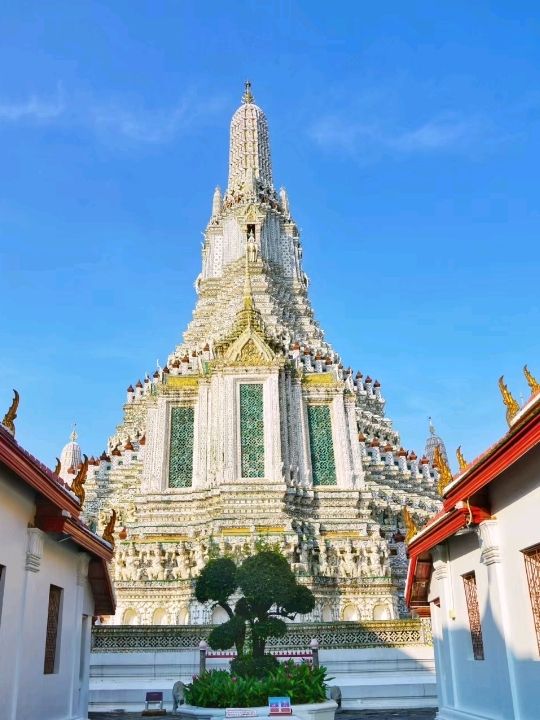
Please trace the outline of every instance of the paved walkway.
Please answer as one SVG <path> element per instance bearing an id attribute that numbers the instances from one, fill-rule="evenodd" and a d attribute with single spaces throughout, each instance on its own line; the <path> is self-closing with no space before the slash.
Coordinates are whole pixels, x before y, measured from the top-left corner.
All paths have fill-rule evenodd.
<path id="1" fill-rule="evenodd" d="M 435 720 L 436 709 L 411 709 L 409 710 L 373 710 L 345 711 L 336 713 L 336 720 Z M 139 713 L 117 712 L 90 712 L 88 717 L 92 720 L 140 720 L 144 717 Z M 182 720 L 181 714 L 169 714 L 160 716 L 162 718 Z"/>

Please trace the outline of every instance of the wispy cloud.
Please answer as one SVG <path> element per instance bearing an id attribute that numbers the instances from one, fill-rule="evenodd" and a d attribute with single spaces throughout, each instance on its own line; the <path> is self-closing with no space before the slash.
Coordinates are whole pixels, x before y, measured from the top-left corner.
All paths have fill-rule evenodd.
<path id="1" fill-rule="evenodd" d="M 30 120 L 39 121 L 50 121 L 60 117 L 66 109 L 61 89 L 59 88 L 54 98 L 46 98 L 33 95 L 23 100 L 0 100 L 0 122 L 11 123 Z"/>
<path id="2" fill-rule="evenodd" d="M 357 122 L 349 116 L 328 115 L 321 118 L 310 128 L 310 135 L 314 141 L 322 147 L 356 154 L 360 151 L 383 153 L 406 154 L 465 150 L 479 137 L 483 124 L 476 118 L 463 118 L 456 115 L 447 115 L 436 117 L 410 128 L 389 127 L 372 123 L 363 123 Z"/>
<path id="3" fill-rule="evenodd" d="M 192 92 L 188 92 L 170 107 L 149 108 L 143 107 L 134 108 L 116 99 L 106 101 L 85 95 L 65 95 L 60 86 L 55 97 L 32 95 L 22 100 L 0 99 L 0 123 L 24 123 L 29 121 L 47 123 L 61 123 L 92 132 L 102 141 L 107 142 L 115 138 L 122 138 L 131 144 L 164 144 L 172 141 L 177 135 L 194 127 L 197 122 L 206 123 L 225 107 L 223 98 L 217 97 L 199 96 Z"/>

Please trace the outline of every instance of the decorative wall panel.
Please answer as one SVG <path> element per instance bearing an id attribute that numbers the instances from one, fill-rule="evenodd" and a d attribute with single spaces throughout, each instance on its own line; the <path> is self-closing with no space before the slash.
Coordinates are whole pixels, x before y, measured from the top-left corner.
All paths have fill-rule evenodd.
<path id="1" fill-rule="evenodd" d="M 194 427 L 194 407 L 173 407 L 171 413 L 171 424 L 169 470 L 169 487 L 191 487 L 192 483 L 193 467 Z"/>
<path id="2" fill-rule="evenodd" d="M 539 652 L 540 650 L 540 544 L 524 552 L 525 563 L 532 609 Z"/>
<path id="3" fill-rule="evenodd" d="M 480 612 L 477 594 L 477 589 L 475 572 L 463 576 L 464 588 L 469 619 L 474 660 L 484 660 L 484 651 Z"/>
<path id="4" fill-rule="evenodd" d="M 241 472 L 243 478 L 259 478 L 264 477 L 264 432 L 263 409 L 263 384 L 243 383 L 240 386 L 240 431 L 241 453 Z"/>
<path id="5" fill-rule="evenodd" d="M 336 478 L 335 459 L 334 455 L 330 409 L 329 405 L 312 405 L 307 407 L 308 413 L 309 434 L 313 481 L 313 485 L 336 485 Z"/>

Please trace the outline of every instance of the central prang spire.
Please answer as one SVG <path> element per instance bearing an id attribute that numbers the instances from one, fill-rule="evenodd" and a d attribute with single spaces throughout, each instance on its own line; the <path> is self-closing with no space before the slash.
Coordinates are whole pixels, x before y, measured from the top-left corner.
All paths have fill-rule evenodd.
<path id="1" fill-rule="evenodd" d="M 268 123 L 262 110 L 254 102 L 254 98 L 251 91 L 251 83 L 246 81 L 241 105 L 233 116 L 230 128 L 230 146 L 228 192 L 238 191 L 252 183 L 253 179 L 258 180 L 265 189 L 273 189 L 269 141 Z"/>

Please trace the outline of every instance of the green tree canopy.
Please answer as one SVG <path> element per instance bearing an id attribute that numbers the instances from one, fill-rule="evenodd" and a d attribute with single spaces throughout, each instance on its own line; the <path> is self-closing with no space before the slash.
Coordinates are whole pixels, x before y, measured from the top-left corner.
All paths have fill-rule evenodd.
<path id="1" fill-rule="evenodd" d="M 243 653 L 247 637 L 254 657 L 264 656 L 266 642 L 269 637 L 282 637 L 287 631 L 287 624 L 283 619 L 292 620 L 298 615 L 311 612 L 315 604 L 314 596 L 308 588 L 298 583 L 285 557 L 275 550 L 262 550 L 247 558 L 238 568 L 230 558 L 221 558 L 210 560 L 201 572 L 196 582 L 195 595 L 200 602 L 213 601 L 227 612 L 229 620 L 212 630 L 209 639 L 210 646 L 215 649 L 228 649 L 234 644 L 240 657 Z M 230 597 L 237 592 L 241 594 L 233 610 Z"/>

